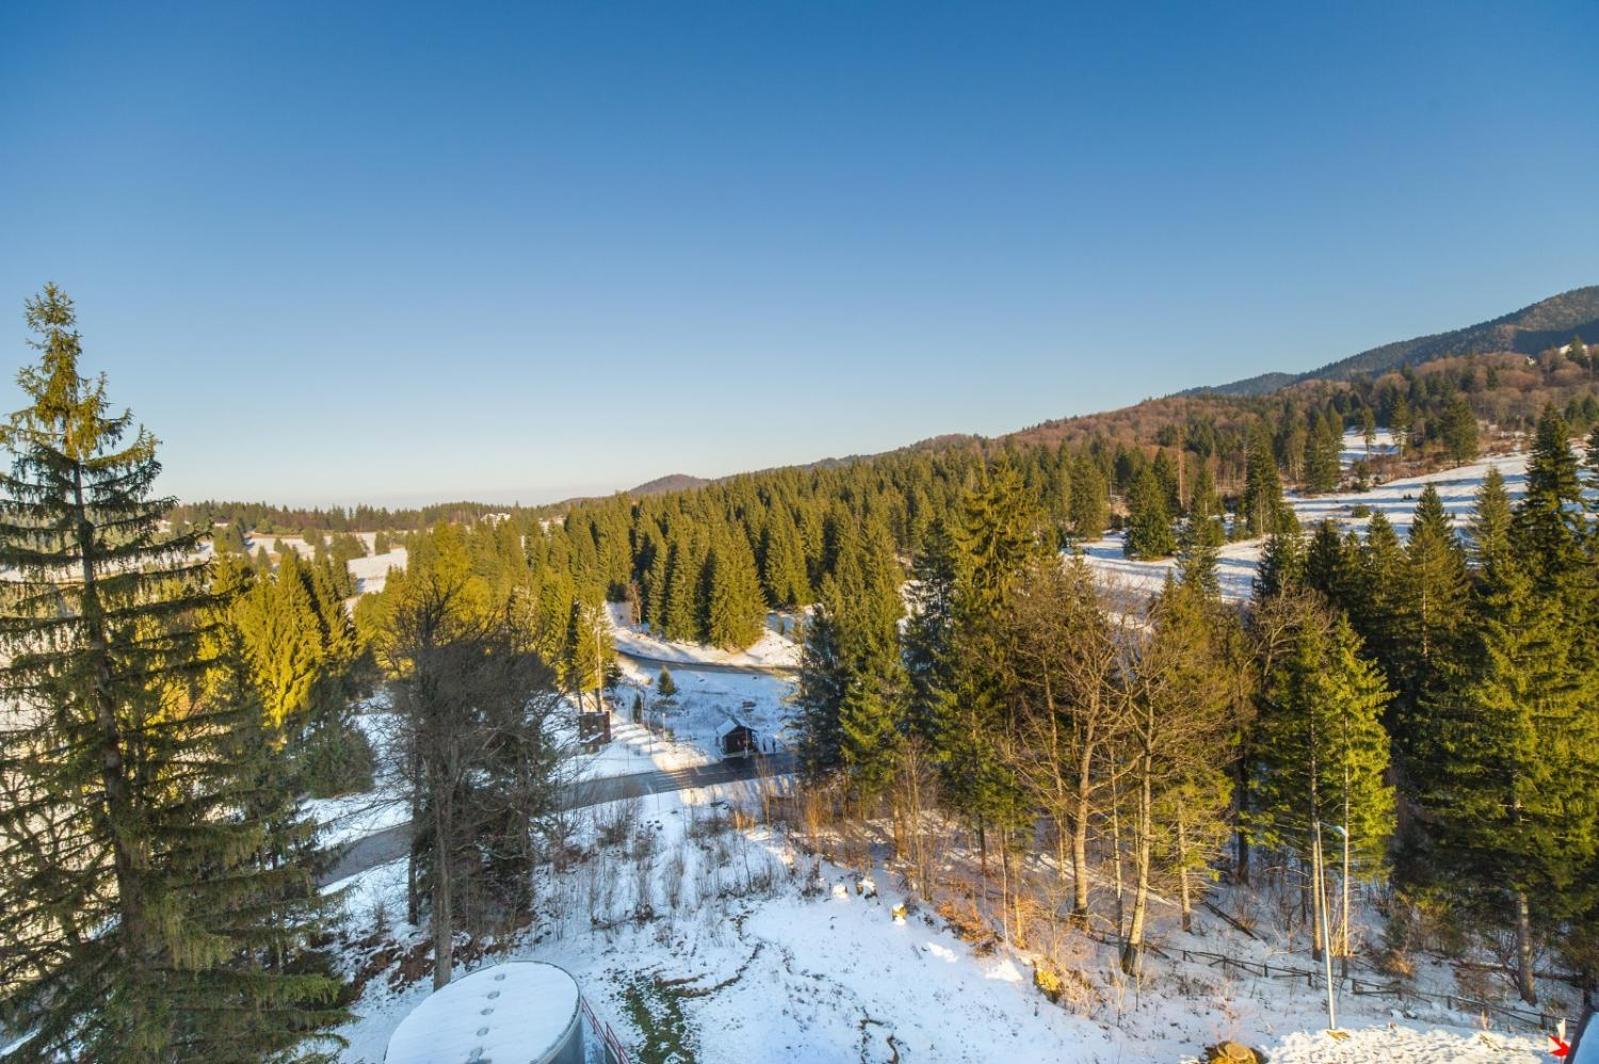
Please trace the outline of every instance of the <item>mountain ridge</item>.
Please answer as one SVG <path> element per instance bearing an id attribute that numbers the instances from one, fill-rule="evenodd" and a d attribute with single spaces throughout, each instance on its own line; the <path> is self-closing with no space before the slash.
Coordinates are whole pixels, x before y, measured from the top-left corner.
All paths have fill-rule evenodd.
<path id="1" fill-rule="evenodd" d="M 1270 372 L 1220 385 L 1195 387 L 1175 394 L 1179 396 L 1217 395 L 1230 396 L 1261 396 L 1307 380 L 1343 380 L 1357 373 L 1382 373 L 1443 357 L 1500 352 L 1531 354 L 1570 340 L 1575 333 L 1590 342 L 1599 339 L 1599 284 L 1568 290 L 1493 319 L 1456 329 L 1386 343 L 1302 373 Z"/>

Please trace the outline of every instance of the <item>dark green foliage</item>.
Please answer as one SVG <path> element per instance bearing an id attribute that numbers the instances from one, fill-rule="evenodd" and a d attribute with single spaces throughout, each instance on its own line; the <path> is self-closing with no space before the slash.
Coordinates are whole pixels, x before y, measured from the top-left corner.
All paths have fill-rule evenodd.
<path id="1" fill-rule="evenodd" d="M 1239 510 L 1248 536 L 1268 535 L 1277 530 L 1284 509 L 1280 479 L 1269 431 L 1264 423 L 1257 423 L 1252 430 L 1249 439 L 1245 489 Z"/>
<path id="2" fill-rule="evenodd" d="M 1467 400 L 1462 396 L 1457 396 L 1445 409 L 1441 419 L 1440 434 L 1449 457 L 1456 463 L 1465 463 L 1474 459 L 1478 451 L 1478 428 L 1476 419 Z"/>
<path id="3" fill-rule="evenodd" d="M 1146 559 L 1165 557 L 1175 552 L 1177 545 L 1166 495 L 1158 477 L 1149 469 L 1144 469 L 1135 482 L 1129 500 L 1130 515 L 1125 544 L 1125 553 L 1129 558 Z"/>
<path id="4" fill-rule="evenodd" d="M 1075 464 L 1071 478 L 1070 517 L 1074 536 L 1081 540 L 1093 540 L 1102 536 L 1108 522 L 1109 509 L 1105 478 L 1096 464 L 1084 458 Z"/>
<path id="5" fill-rule="evenodd" d="M 33 710 L 9 719 L 0 755 L 0 940 L 6 943 L 7 1024 L 27 1037 L 11 1051 L 21 1059 L 88 1059 L 103 1061 L 287 1059 L 309 1038 L 346 1018 L 334 1004 L 342 986 L 306 948 L 327 907 L 312 883 L 311 825 L 296 818 L 283 764 L 222 621 L 226 592 L 209 588 L 196 534 L 165 537 L 159 527 L 173 501 L 149 495 L 159 468 L 152 436 L 109 408 L 104 381 L 81 377 L 72 303 L 49 285 L 27 308 L 42 360 L 18 374 L 30 404 L 10 418 L 2 432 L 13 466 L 0 480 L 0 563 L 21 574 L 6 585 L 0 624 L 7 694 Z"/>
<path id="6" fill-rule="evenodd" d="M 741 649 L 754 643 L 764 630 L 766 607 L 750 547 L 741 533 L 729 530 L 718 538 L 707 560 L 707 579 L 709 586 L 709 600 L 706 607 L 706 641 L 727 649 Z"/>

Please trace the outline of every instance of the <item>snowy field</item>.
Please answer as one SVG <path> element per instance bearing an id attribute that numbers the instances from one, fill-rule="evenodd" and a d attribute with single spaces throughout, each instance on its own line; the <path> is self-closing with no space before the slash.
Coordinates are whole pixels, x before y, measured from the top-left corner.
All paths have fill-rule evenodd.
<path id="1" fill-rule="evenodd" d="M 405 569 L 407 560 L 406 548 L 398 546 L 381 555 L 372 554 L 377 534 L 373 532 L 354 533 L 363 541 L 368 552 L 365 557 L 348 560 L 347 568 L 355 583 L 357 595 L 380 592 L 385 585 L 387 574 L 391 568 Z M 308 560 L 314 556 L 314 549 L 300 536 L 252 535 L 246 538 L 248 550 L 253 555 L 259 546 L 265 546 L 269 553 L 278 556 L 289 550 Z"/>
<path id="2" fill-rule="evenodd" d="M 628 623 L 625 603 L 606 603 L 614 641 L 618 651 L 665 662 L 689 664 L 693 663 L 777 669 L 798 669 L 801 647 L 791 638 L 796 620 L 788 614 L 768 613 L 766 629 L 756 643 L 741 651 L 729 651 L 708 645 L 671 642 L 652 635 L 647 624 Z"/>
<path id="3" fill-rule="evenodd" d="M 690 665 L 673 665 L 668 667 L 677 689 L 676 697 L 662 701 L 656 688 L 661 667 L 636 662 L 624 657 L 618 660 L 624 682 L 616 690 L 617 717 L 628 717 L 635 693 L 642 696 L 646 709 L 646 723 L 669 732 L 674 741 L 697 748 L 707 759 L 716 756 L 717 729 L 732 720 L 753 728 L 764 749 L 771 744 L 783 749 L 787 744 L 783 731 L 788 715 L 787 699 L 794 685 L 789 677 L 765 672 L 735 672 L 722 669 L 697 669 Z"/>
<path id="4" fill-rule="evenodd" d="M 1285 497 L 1307 534 L 1325 518 L 1336 520 L 1343 530 L 1365 531 L 1372 513 L 1383 512 L 1402 539 L 1407 535 L 1421 491 L 1429 484 L 1435 486 L 1446 510 L 1454 516 L 1456 527 L 1463 529 L 1473 510 L 1475 498 L 1490 467 L 1498 467 L 1512 501 L 1518 500 L 1525 490 L 1527 454 L 1521 452 L 1488 456 L 1468 465 L 1410 478 L 1390 481 L 1364 492 L 1354 491 L 1312 496 L 1289 493 Z M 1123 534 L 1117 533 L 1083 545 L 1082 551 L 1089 565 L 1126 590 L 1152 594 L 1160 589 L 1168 572 L 1175 570 L 1175 559 L 1136 561 L 1125 558 Z M 1227 543 L 1218 553 L 1218 577 L 1223 596 L 1233 600 L 1249 599 L 1264 543 L 1259 539 Z M 1354 435 L 1345 438 L 1345 454 L 1364 453 L 1364 444 Z"/>
<path id="5" fill-rule="evenodd" d="M 538 926 L 492 956 L 474 958 L 464 970 L 518 958 L 553 962 L 574 973 L 596 1013 L 631 1047 L 655 1050 L 642 1058 L 720 1064 L 1025 1060 L 1075 1063 L 1199 1060 L 1206 1046 L 1226 1038 L 1267 1049 L 1272 1061 L 1531 1062 L 1542 1060 L 1539 1036 L 1474 1030 L 1465 1016 L 1403 1016 L 1380 997 L 1349 998 L 1341 1002 L 1343 1038 L 1326 1034 L 1321 992 L 1297 983 L 1228 978 L 1204 964 L 1151 960 L 1141 986 L 1116 979 L 1114 949 L 1085 941 L 1074 967 L 1091 990 L 1069 1011 L 1034 990 L 1030 955 L 1009 948 L 975 949 L 891 886 L 893 878 L 877 864 L 865 875 L 808 857 L 778 830 L 732 819 L 732 809 L 759 806 L 753 783 L 656 795 L 587 811 L 573 833 L 587 857 L 561 872 L 540 872 Z M 379 948 L 366 934 L 381 921 L 398 941 L 389 954 L 425 952 L 423 931 L 404 925 L 404 862 L 393 862 L 341 883 L 351 923 L 346 959 L 354 975 Z M 430 993 L 429 981 L 399 986 L 382 965 L 370 971 L 341 1060 L 377 1064 L 398 1021 Z M 1306 957 L 1286 957 L 1265 943 L 1239 944 L 1224 925 L 1201 914 L 1193 936 L 1157 924 L 1156 942 L 1169 951 L 1183 945 L 1304 966 Z M 909 913 L 899 920 L 894 909 L 909 900 Z"/>

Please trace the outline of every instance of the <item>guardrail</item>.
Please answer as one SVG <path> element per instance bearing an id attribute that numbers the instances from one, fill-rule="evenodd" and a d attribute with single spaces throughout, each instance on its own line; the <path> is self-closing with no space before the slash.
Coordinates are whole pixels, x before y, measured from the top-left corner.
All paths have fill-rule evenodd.
<path id="1" fill-rule="evenodd" d="M 603 1047 L 609 1064 L 631 1064 L 631 1059 L 625 1047 L 609 1024 L 599 1019 L 585 998 L 580 995 L 579 1002 L 583 1013 L 595 1037 Z"/>

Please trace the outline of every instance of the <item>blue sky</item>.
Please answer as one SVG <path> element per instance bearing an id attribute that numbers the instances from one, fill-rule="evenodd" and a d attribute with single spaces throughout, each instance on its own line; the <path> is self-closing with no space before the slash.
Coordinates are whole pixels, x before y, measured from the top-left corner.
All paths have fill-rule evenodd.
<path id="1" fill-rule="evenodd" d="M 312 503 L 477 498 L 539 500 L 627 486 L 668 472 L 714 474 L 888 448 L 944 432 L 992 433 L 1271 369 L 1304 369 L 1384 341 L 1471 323 L 1599 278 L 1599 4 L 1087 5 L 805 3 L 81 5 L 14 0 L 0 6 L 0 339 L 13 366 L 27 357 L 20 303 L 48 279 L 77 298 L 89 363 L 164 441 L 165 489 L 181 495 Z"/>

